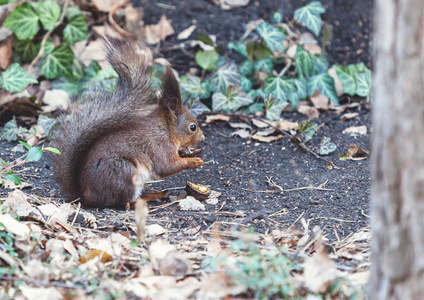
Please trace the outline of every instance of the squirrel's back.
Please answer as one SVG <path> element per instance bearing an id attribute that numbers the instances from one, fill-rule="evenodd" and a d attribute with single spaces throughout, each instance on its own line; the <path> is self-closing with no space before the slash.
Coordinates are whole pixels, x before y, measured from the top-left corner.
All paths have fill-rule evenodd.
<path id="1" fill-rule="evenodd" d="M 108 61 L 120 76 L 115 91 L 111 92 L 101 92 L 95 93 L 75 103 L 70 105 L 69 113 L 60 117 L 52 133 L 53 145 L 59 149 L 62 154 L 53 156 L 55 178 L 66 197 L 75 198 L 81 196 L 80 185 L 78 176 L 82 168 L 81 164 L 88 152 L 97 142 L 111 131 L 118 132 L 122 130 L 126 130 L 133 120 L 148 114 L 157 106 L 157 97 L 153 79 L 152 68 L 150 67 L 151 57 L 133 41 L 110 37 L 104 37 L 104 42 Z"/>

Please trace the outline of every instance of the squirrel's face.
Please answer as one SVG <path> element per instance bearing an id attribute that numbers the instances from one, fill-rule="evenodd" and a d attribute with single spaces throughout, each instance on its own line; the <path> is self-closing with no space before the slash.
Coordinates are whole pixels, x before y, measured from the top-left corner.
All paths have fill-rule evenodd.
<path id="1" fill-rule="evenodd" d="M 198 124 L 195 118 L 194 118 L 186 107 L 181 107 L 181 114 L 179 114 L 177 122 L 177 126 L 178 134 L 181 140 L 181 147 L 195 146 L 205 140 L 203 133 Z"/>

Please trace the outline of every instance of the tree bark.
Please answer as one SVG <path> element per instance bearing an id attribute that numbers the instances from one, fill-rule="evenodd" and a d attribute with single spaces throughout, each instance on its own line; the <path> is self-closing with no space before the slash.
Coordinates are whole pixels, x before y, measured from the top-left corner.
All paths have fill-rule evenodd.
<path id="1" fill-rule="evenodd" d="M 424 119 L 424 0 L 377 0 L 375 4 L 376 28 L 374 44 L 375 54 L 374 95 L 373 111 L 372 174 L 373 181 L 372 208 L 372 264 L 368 295 L 370 299 L 424 299 Z"/>

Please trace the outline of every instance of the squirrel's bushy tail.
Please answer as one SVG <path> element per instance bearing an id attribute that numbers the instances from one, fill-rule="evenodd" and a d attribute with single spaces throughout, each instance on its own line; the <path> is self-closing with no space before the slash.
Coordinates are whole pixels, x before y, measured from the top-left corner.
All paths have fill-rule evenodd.
<path id="1" fill-rule="evenodd" d="M 61 116 L 52 132 L 52 144 L 60 150 L 62 154 L 53 156 L 55 178 L 67 197 L 74 198 L 80 196 L 79 175 L 81 167 L 89 150 L 101 138 L 112 132 L 118 132 L 127 129 L 134 118 L 144 112 L 148 113 L 157 102 L 157 98 L 153 83 L 150 64 L 151 56 L 133 41 L 106 36 L 103 39 L 107 55 L 107 59 L 119 75 L 119 79 L 115 92 L 100 92 L 92 94 L 89 98 L 80 99 L 79 104 L 71 104 L 68 114 Z"/>

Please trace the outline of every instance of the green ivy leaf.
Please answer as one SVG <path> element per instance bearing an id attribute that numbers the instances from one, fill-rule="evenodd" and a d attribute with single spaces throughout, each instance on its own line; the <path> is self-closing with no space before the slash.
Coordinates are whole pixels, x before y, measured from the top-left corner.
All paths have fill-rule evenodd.
<path id="1" fill-rule="evenodd" d="M 246 93 L 249 93 L 250 92 L 252 88 L 252 84 L 251 80 L 250 80 L 246 77 L 245 76 L 241 76 L 241 86 Z"/>
<path id="2" fill-rule="evenodd" d="M 45 147 L 44 150 L 47 151 L 57 154 L 61 155 L 59 154 L 61 154 L 60 150 L 56 149 L 58 148 L 49 147 Z"/>
<path id="3" fill-rule="evenodd" d="M 329 64 L 328 60 L 325 56 L 321 55 L 314 55 L 313 57 L 312 55 L 312 60 L 314 71 L 314 75 L 316 75 L 327 72 L 329 68 Z"/>
<path id="4" fill-rule="evenodd" d="M 272 20 L 273 23 L 281 23 L 283 18 L 282 14 L 279 12 L 277 11 L 273 13 Z"/>
<path id="5" fill-rule="evenodd" d="M 191 97 L 197 98 L 198 97 L 201 99 L 205 99 L 210 97 L 210 87 L 208 83 L 207 82 L 203 83 L 201 83 L 200 77 L 188 75 L 181 78 L 180 83 L 181 90 L 186 93 Z"/>
<path id="6" fill-rule="evenodd" d="M 212 106 L 214 111 L 222 110 L 228 112 L 235 111 L 242 106 L 245 106 L 252 103 L 253 101 L 243 90 L 240 86 L 229 86 L 225 95 L 220 92 L 214 93 L 212 97 Z"/>
<path id="7" fill-rule="evenodd" d="M 203 69 L 209 71 L 215 70 L 217 67 L 217 62 L 219 58 L 219 55 L 214 50 L 210 51 L 206 51 L 200 50 L 196 53 L 195 59 L 197 64 Z"/>
<path id="8" fill-rule="evenodd" d="M 33 7 L 35 7 L 38 12 L 39 17 L 44 29 L 48 31 L 49 30 L 53 30 L 56 24 L 59 19 L 61 11 L 61 9 L 58 3 L 53 1 L 44 1 L 42 2 L 37 2 L 33 3 Z"/>
<path id="9" fill-rule="evenodd" d="M 292 93 L 289 94 L 288 100 L 290 101 L 292 110 L 294 110 L 298 105 L 300 99 L 305 99 L 308 97 L 306 80 L 296 78 L 291 80 L 296 89 L 296 92 Z"/>
<path id="10" fill-rule="evenodd" d="M 39 30 L 39 17 L 31 5 L 27 1 L 15 8 L 12 12 L 6 19 L 2 25 L 12 30 L 15 34 L 19 40 L 29 40 L 33 39 Z"/>
<path id="11" fill-rule="evenodd" d="M 266 92 L 275 98 L 281 101 L 287 101 L 289 94 L 295 92 L 296 90 L 295 86 L 294 86 L 292 81 L 288 78 L 283 78 L 276 76 L 278 77 L 269 77 L 265 80 L 265 84 L 264 91 Z"/>
<path id="12" fill-rule="evenodd" d="M 309 78 L 307 84 L 308 92 L 309 96 L 311 96 L 318 90 L 320 90 L 321 94 L 328 97 L 331 101 L 337 104 L 339 104 L 339 100 L 337 96 L 337 93 L 335 89 L 334 82 L 333 78 L 327 73 L 323 73 Z"/>
<path id="13" fill-rule="evenodd" d="M 264 92 L 262 88 L 257 88 L 259 89 L 252 90 L 248 93 L 249 95 L 252 99 L 256 99 L 258 97 L 262 99 L 265 99 L 267 97 L 267 93 Z"/>
<path id="14" fill-rule="evenodd" d="M 264 107 L 264 103 L 252 103 L 244 108 L 240 109 L 239 110 L 240 113 L 245 113 L 249 115 L 254 115 L 258 113 L 263 112 Z"/>
<path id="15" fill-rule="evenodd" d="M 236 51 L 236 52 L 245 57 L 248 57 L 247 49 L 246 48 L 246 44 L 242 43 L 238 43 L 230 42 L 228 44 L 228 49 Z"/>
<path id="16" fill-rule="evenodd" d="M 296 23 L 305 23 L 305 26 L 310 30 L 317 36 L 319 36 L 322 27 L 322 23 L 321 14 L 325 13 L 325 9 L 319 1 L 314 1 L 305 6 L 295 10 L 294 14 L 296 17 Z"/>
<path id="17" fill-rule="evenodd" d="M 40 114 L 38 118 L 37 124 L 41 126 L 43 128 L 45 136 L 49 136 L 49 134 L 52 128 L 57 121 L 56 119 L 47 117 L 48 116 L 42 115 Z"/>
<path id="18" fill-rule="evenodd" d="M 258 25 L 256 29 L 263 40 L 270 50 L 273 52 L 280 50 L 284 50 L 283 40 L 287 40 L 287 39 L 284 33 L 269 23 L 264 21 Z"/>
<path id="19" fill-rule="evenodd" d="M 77 6 L 68 6 L 68 7 L 65 14 L 69 21 L 70 20 L 77 16 L 82 14 L 80 8 Z"/>
<path id="20" fill-rule="evenodd" d="M 245 60 L 239 68 L 241 74 L 245 76 L 250 76 L 254 74 L 254 66 L 252 61 L 250 60 Z"/>
<path id="21" fill-rule="evenodd" d="M 305 141 L 307 141 L 311 140 L 316 131 L 318 127 L 318 125 L 312 122 L 306 121 L 302 121 L 304 122 L 299 123 L 299 132 L 303 133 L 305 137 Z"/>
<path id="22" fill-rule="evenodd" d="M 20 134 L 24 132 L 26 130 L 23 128 L 18 127 L 15 119 L 12 119 L 5 124 L 0 134 L 0 139 L 3 139 L 9 142 L 14 141 L 16 141 L 18 138 L 18 134 Z"/>
<path id="23" fill-rule="evenodd" d="M 66 45 L 61 45 L 56 48 L 49 54 L 46 55 L 41 66 L 41 72 L 49 79 L 60 77 L 68 77 L 72 76 L 72 66 L 74 57 L 74 53 L 70 47 Z"/>
<path id="24" fill-rule="evenodd" d="M 265 107 L 266 113 L 265 115 L 267 119 L 272 120 L 279 120 L 281 115 L 281 113 L 285 107 L 289 104 L 287 101 L 277 99 L 273 97 L 267 97 L 265 100 Z"/>
<path id="25" fill-rule="evenodd" d="M 36 56 L 39 50 L 39 48 L 30 40 L 20 40 L 16 39 L 15 42 L 15 49 L 19 54 L 22 58 L 23 62 L 28 63 L 26 62 L 31 62 Z"/>
<path id="26" fill-rule="evenodd" d="M 270 75 L 272 72 L 274 68 L 273 58 L 272 57 L 268 57 L 263 59 L 262 59 L 255 62 L 254 66 L 254 70 L 257 71 L 261 71 L 265 72 Z"/>
<path id="27" fill-rule="evenodd" d="M 366 97 L 370 95 L 372 82 L 371 71 L 367 69 L 363 72 L 358 73 L 356 80 L 357 82 L 357 92 L 356 90 L 357 95 L 361 96 L 362 97 Z"/>
<path id="28" fill-rule="evenodd" d="M 38 161 L 42 158 L 43 152 L 41 148 L 39 147 L 32 147 L 28 152 L 28 153 L 26 157 L 26 161 L 29 162 L 34 162 Z"/>
<path id="29" fill-rule="evenodd" d="M 17 63 L 12 63 L 8 68 L 8 69 L 1 74 L 0 86 L 5 90 L 11 92 L 19 92 L 26 88 L 30 84 L 39 82 L 36 79 L 28 74 L 23 67 L 22 67 Z"/>
<path id="30" fill-rule="evenodd" d="M 343 89 L 343 93 L 347 94 L 351 96 L 355 95 L 357 87 L 356 86 L 356 81 L 354 77 L 351 74 L 349 66 L 340 66 L 334 65 L 333 67 L 337 74 L 338 79 L 339 79 L 342 84 Z"/>
<path id="31" fill-rule="evenodd" d="M 219 92 L 223 94 L 227 94 L 227 88 L 231 85 L 235 85 L 240 86 L 240 75 L 234 62 L 226 62 L 217 70 L 214 73 L 210 78 L 210 84 L 211 90 L 215 92 Z"/>
<path id="32" fill-rule="evenodd" d="M 20 185 L 21 184 L 21 180 L 15 175 L 14 174 L 10 174 L 4 175 L 6 174 L 1 174 L 1 176 L 7 180 L 9 180 L 13 182 L 17 185 Z"/>
<path id="33" fill-rule="evenodd" d="M 304 46 L 298 45 L 295 57 L 295 69 L 298 74 L 299 78 L 304 79 L 304 78 L 308 78 L 313 75 L 314 75 L 314 69 L 313 58 L 311 54 L 302 47 Z"/>
<path id="34" fill-rule="evenodd" d="M 330 138 L 326 137 L 325 136 L 321 142 L 319 152 L 320 155 L 327 155 L 332 152 L 336 150 L 337 146 L 333 143 L 332 143 Z"/>
<path id="35" fill-rule="evenodd" d="M 209 112 L 210 110 L 207 106 L 202 103 L 198 97 L 193 103 L 189 110 L 190 110 L 190 113 L 196 118 L 200 115 L 205 112 Z"/>
<path id="36" fill-rule="evenodd" d="M 85 40 L 87 36 L 88 30 L 88 28 L 86 22 L 86 17 L 83 15 L 78 15 L 74 17 L 70 20 L 70 21 L 65 27 L 63 31 L 64 39 L 68 44 L 72 46 L 73 45 L 77 42 Z"/>

